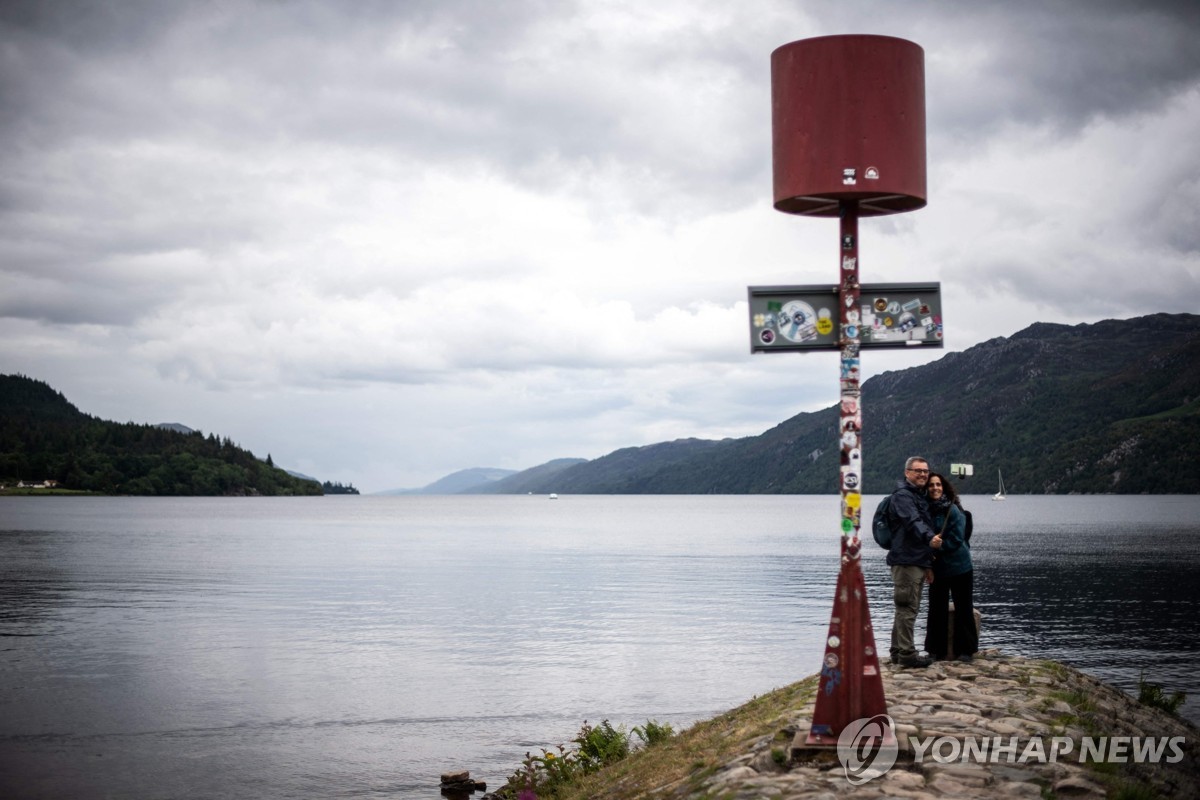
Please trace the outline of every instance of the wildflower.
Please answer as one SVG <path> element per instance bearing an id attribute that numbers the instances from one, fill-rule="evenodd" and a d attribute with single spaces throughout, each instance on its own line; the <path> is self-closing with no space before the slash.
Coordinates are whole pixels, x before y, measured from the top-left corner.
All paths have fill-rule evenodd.
<path id="1" fill-rule="evenodd" d="M 517 796 L 517 800 L 538 800 L 536 793 L 531 789 L 522 789 Z"/>

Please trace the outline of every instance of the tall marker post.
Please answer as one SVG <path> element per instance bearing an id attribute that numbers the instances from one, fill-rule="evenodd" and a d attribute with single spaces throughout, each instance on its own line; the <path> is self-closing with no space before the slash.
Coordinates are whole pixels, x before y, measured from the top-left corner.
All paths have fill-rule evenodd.
<path id="1" fill-rule="evenodd" d="M 853 721 L 887 713 L 880 666 L 861 566 L 862 482 L 862 400 L 860 390 L 860 350 L 875 347 L 941 347 L 943 335 L 939 284 L 860 284 L 858 218 L 916 210 L 926 205 L 924 78 L 924 51 L 912 42 L 887 36 L 845 35 L 801 40 L 778 48 L 771 57 L 774 190 L 776 209 L 790 214 L 839 218 L 838 281 L 834 284 L 749 287 L 751 352 L 840 351 L 840 423 L 841 559 L 811 728 L 802 744 L 808 746 L 836 746 L 841 731 Z M 884 745 L 894 743 L 891 728 L 883 728 Z"/>

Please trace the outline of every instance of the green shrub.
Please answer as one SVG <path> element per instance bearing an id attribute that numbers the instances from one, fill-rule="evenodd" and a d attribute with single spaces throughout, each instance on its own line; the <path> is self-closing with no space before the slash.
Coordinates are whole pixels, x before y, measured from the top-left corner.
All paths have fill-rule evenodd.
<path id="1" fill-rule="evenodd" d="M 640 738 L 645 745 L 650 746 L 667 740 L 674 734 L 673 727 L 669 724 L 661 724 L 654 720 L 648 720 L 644 725 L 633 727 L 632 732 Z"/>
<path id="2" fill-rule="evenodd" d="M 578 755 L 584 766 L 585 773 L 590 773 L 608 764 L 625 758 L 629 752 L 629 735 L 623 727 L 614 728 L 608 720 L 604 720 L 599 726 L 591 726 L 585 721 L 574 741 L 578 744 Z"/>
<path id="3" fill-rule="evenodd" d="M 1163 710 L 1173 715 L 1177 714 L 1179 708 L 1186 700 L 1186 693 L 1178 690 L 1168 697 L 1160 685 L 1144 681 L 1144 672 L 1139 678 L 1138 686 L 1139 690 L 1138 701 L 1142 704 Z"/>
<path id="4" fill-rule="evenodd" d="M 594 726 L 585 721 L 573 741 L 574 749 L 560 744 L 556 751 L 543 749 L 540 757 L 527 753 L 522 768 L 509 777 L 505 785 L 496 792 L 496 796 L 518 800 L 529 798 L 552 798 L 557 796 L 559 789 L 608 765 L 626 758 L 630 752 L 630 735 L 623 726 L 614 727 L 607 719 Z M 670 725 L 651 720 L 632 730 L 647 745 L 656 744 L 671 737 L 674 732 Z"/>

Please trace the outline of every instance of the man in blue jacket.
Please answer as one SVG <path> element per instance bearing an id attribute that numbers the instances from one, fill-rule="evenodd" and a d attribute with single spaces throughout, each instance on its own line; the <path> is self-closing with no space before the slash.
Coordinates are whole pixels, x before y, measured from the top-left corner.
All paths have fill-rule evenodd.
<path id="1" fill-rule="evenodd" d="M 929 478 L 929 466 L 925 459 L 914 456 L 906 460 L 904 480 L 899 481 L 890 499 L 888 510 L 888 523 L 893 535 L 886 561 L 891 570 L 894 586 L 895 613 L 891 641 L 891 661 L 905 667 L 927 667 L 932 661 L 921 656 L 915 647 L 914 630 L 927 571 L 932 568 L 933 550 L 941 547 L 941 537 L 934 531 L 924 490 Z"/>

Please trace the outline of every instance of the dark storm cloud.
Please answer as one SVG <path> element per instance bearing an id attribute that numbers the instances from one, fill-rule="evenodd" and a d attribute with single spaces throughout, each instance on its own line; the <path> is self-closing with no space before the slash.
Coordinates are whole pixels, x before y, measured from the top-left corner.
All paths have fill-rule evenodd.
<path id="1" fill-rule="evenodd" d="M 975 147 L 1013 124 L 1043 126 L 1069 136 L 1097 118 L 1127 116 L 1155 109 L 1200 81 L 1200 2 L 1129 2 L 1125 0 L 1017 0 L 985 3 L 950 0 L 904 3 L 888 1 L 807 5 L 826 33 L 858 32 L 897 35 L 915 41 L 926 49 L 927 94 L 931 143 L 954 149 L 966 137 Z"/>
<path id="2" fill-rule="evenodd" d="M 1133 3 L 1116 0 L 1073 0 L 1054 2 L 1012 2 L 989 4 L 942 3 L 930 23 L 935 29 L 945 26 L 945 55 L 933 53 L 939 67 L 929 88 L 940 119 L 952 131 L 986 136 L 1011 123 L 1048 126 L 1069 133 L 1099 118 L 1126 116 L 1156 109 L 1200 80 L 1200 49 L 1195 44 L 1200 31 L 1200 3 Z"/>

